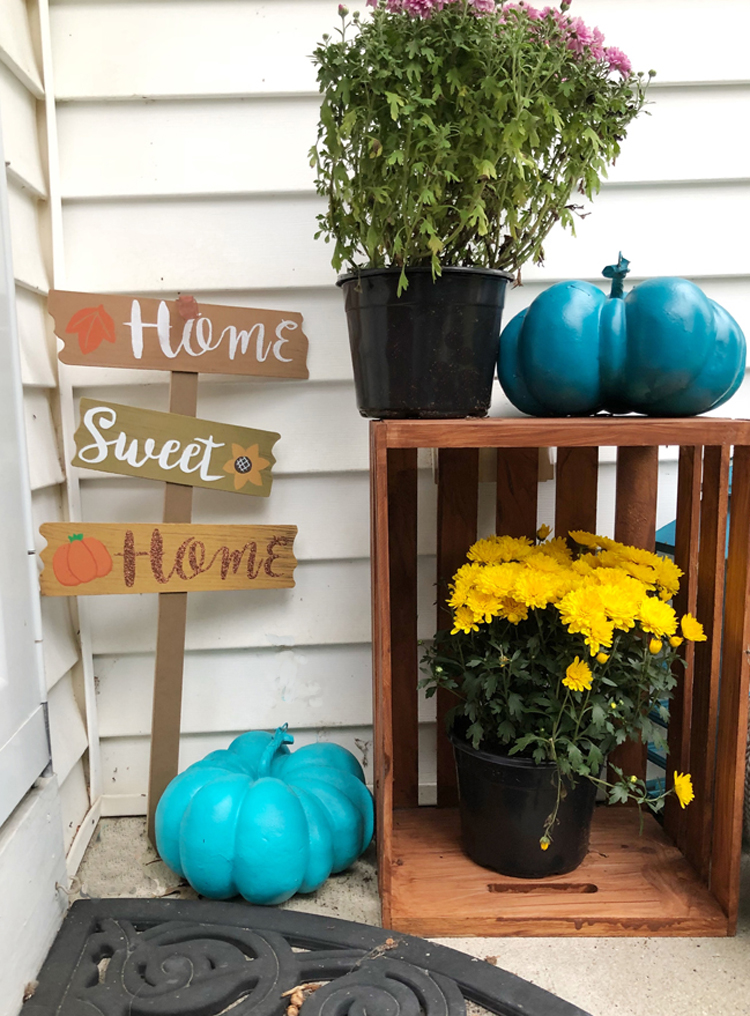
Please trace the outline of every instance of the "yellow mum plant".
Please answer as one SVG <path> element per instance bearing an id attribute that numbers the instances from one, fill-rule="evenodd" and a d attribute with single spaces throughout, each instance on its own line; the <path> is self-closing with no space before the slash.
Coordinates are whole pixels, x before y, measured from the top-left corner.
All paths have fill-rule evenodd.
<path id="1" fill-rule="evenodd" d="M 657 796 L 649 795 L 644 781 L 616 770 L 619 780 L 612 784 L 600 776 L 606 755 L 627 739 L 649 741 L 666 750 L 661 728 L 649 717 L 654 709 L 667 720 L 667 702 L 677 681 L 673 671 L 682 640 L 705 641 L 702 625 L 688 613 L 680 619 L 669 601 L 678 592 L 681 570 L 666 557 L 585 532 L 570 532 L 576 551 L 562 538 L 548 539 L 549 530 L 544 526 L 537 542 L 497 535 L 477 541 L 454 576 L 448 601 L 453 613 L 453 628 L 439 633 L 423 659 L 430 674 L 422 683 L 430 697 L 439 686 L 453 692 L 458 702 L 448 718 L 453 730 L 476 748 L 500 754 L 526 756 L 538 763 L 553 762 L 558 768 L 558 805 L 565 783 L 584 776 L 605 787 L 612 803 L 630 799 L 659 811 L 667 794 L 675 792 L 682 807 L 693 799 L 690 775 L 676 773 L 673 788 Z M 558 809 L 548 818 L 540 842 L 544 850 L 550 843 Z"/>

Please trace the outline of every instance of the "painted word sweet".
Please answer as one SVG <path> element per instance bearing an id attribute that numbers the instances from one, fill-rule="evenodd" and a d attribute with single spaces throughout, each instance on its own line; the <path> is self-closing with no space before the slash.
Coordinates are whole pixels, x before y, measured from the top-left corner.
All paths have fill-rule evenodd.
<path id="1" fill-rule="evenodd" d="M 286 588 L 294 586 L 293 572 L 296 565 L 293 548 L 297 527 L 260 525 L 253 526 L 168 524 L 46 523 L 39 528 L 48 545 L 40 554 L 44 565 L 40 580 L 42 594 L 48 596 L 97 595 L 131 593 Z M 84 560 L 84 548 L 92 548 L 97 558 L 110 562 L 106 568 Z M 71 560 L 71 549 L 80 550 L 81 561 Z"/>
<path id="2" fill-rule="evenodd" d="M 92 469 L 188 485 L 230 490 L 256 496 L 269 496 L 272 482 L 271 468 L 275 461 L 271 448 L 280 437 L 277 433 L 238 427 L 175 414 L 135 408 L 102 401 L 80 399 L 81 423 L 75 434 L 76 454 L 71 465 Z"/>

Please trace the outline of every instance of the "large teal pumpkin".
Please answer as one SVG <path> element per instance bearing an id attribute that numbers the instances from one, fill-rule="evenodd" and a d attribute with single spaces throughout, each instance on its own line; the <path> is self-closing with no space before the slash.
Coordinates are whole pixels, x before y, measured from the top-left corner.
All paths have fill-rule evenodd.
<path id="1" fill-rule="evenodd" d="M 738 388 L 744 376 L 746 352 L 744 333 L 730 314 L 687 279 L 658 277 L 638 284 L 625 297 L 623 283 L 629 264 L 621 255 L 617 265 L 606 268 L 602 274 L 613 280 L 609 298 L 599 288 L 582 281 L 561 282 L 550 287 L 508 323 L 501 336 L 498 370 L 499 382 L 513 405 L 523 412 L 538 416 L 583 415 L 605 410 L 616 413 L 635 412 L 659 416 L 697 415 L 723 404 Z"/>
<path id="2" fill-rule="evenodd" d="M 204 896 L 223 900 L 240 894 L 252 903 L 271 904 L 282 903 L 297 892 L 312 892 L 332 874 L 348 868 L 370 843 L 373 832 L 373 802 L 358 761 L 347 749 L 332 743 L 315 743 L 291 753 L 285 745 L 294 741 L 284 725 L 273 734 L 254 730 L 235 739 L 227 750 L 214 751 L 176 777 L 167 788 L 158 805 L 155 819 L 157 848 L 164 862 Z"/>

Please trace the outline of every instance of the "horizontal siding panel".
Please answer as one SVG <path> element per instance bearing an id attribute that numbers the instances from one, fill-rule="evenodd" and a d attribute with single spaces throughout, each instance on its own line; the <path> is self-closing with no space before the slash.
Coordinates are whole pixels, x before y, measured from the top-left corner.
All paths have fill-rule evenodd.
<path id="1" fill-rule="evenodd" d="M 83 761 L 79 760 L 72 768 L 64 782 L 60 787 L 60 802 L 62 815 L 63 833 L 66 854 L 69 849 L 81 824 L 87 813 L 89 806 L 89 796 Z"/>
<path id="2" fill-rule="evenodd" d="M 53 688 L 78 662 L 80 654 L 71 619 L 71 602 L 68 598 L 42 597 L 41 606 L 43 633 L 42 645 L 47 689 Z"/>
<path id="3" fill-rule="evenodd" d="M 6 65 L 0 63 L 0 109 L 4 154 L 7 169 L 19 180 L 39 194 L 46 193 L 45 175 L 40 154 L 36 115 L 36 98 Z"/>
<path id="4" fill-rule="evenodd" d="M 631 124 L 619 158 L 609 174 L 609 184 L 639 184 L 644 181 L 719 180 L 750 177 L 750 166 L 742 132 L 736 129 L 737 124 L 750 122 L 750 87 L 690 88 L 651 88 L 646 111 Z M 691 145 L 686 157 L 686 141 L 705 132 L 719 141 L 716 145 Z"/>
<path id="5" fill-rule="evenodd" d="M 25 386 L 34 386 L 46 388 L 56 387 L 57 383 L 56 345 L 46 308 L 46 299 L 35 293 L 16 286 L 16 307 L 20 352 L 22 381 Z"/>
<path id="6" fill-rule="evenodd" d="M 29 14 L 25 0 L 3 0 L 3 16 L 0 20 L 0 61 L 12 70 L 26 86 L 32 89 L 39 98 L 43 97 L 43 87 L 30 27 Z"/>
<path id="7" fill-rule="evenodd" d="M 62 99 L 112 98 L 272 94 L 316 91 L 315 71 L 308 57 L 325 32 L 334 32 L 339 25 L 335 5 L 328 0 L 280 0 L 274 2 L 214 0 L 210 3 L 143 2 L 63 2 L 52 4 L 51 19 L 57 94 Z M 608 43 L 627 51 L 637 70 L 657 69 L 661 82 L 748 80 L 745 40 L 750 34 L 750 10 L 744 0 L 723 0 L 720 18 L 709 0 L 604 0 L 577 0 L 575 13 L 604 31 Z M 364 10 L 363 2 L 351 2 L 350 9 Z"/>
<path id="8" fill-rule="evenodd" d="M 144 737 L 104 739 L 102 743 L 102 762 L 104 795 L 121 796 L 125 799 L 134 795 L 142 796 L 142 811 L 130 810 L 130 814 L 145 814 L 148 776 L 150 738 Z M 372 785 L 372 729 L 368 726 L 358 727 L 334 727 L 315 729 L 296 729 L 292 731 L 295 738 L 293 750 L 308 744 L 321 741 L 339 744 L 353 753 L 363 767 L 367 784 Z M 180 772 L 210 752 L 227 748 L 232 739 L 242 730 L 221 734 L 184 735 L 181 739 L 179 768 Z M 434 727 L 422 726 L 420 730 L 419 743 L 420 782 L 427 785 L 435 783 L 435 764 L 429 748 L 434 742 Z M 105 803 L 105 814 L 115 814 Z"/>
<path id="9" fill-rule="evenodd" d="M 348 562 L 301 562 L 295 572 L 296 587 L 291 589 L 193 593 L 189 595 L 186 646 L 188 650 L 225 649 L 252 647 L 356 644 L 370 641 L 370 583 L 369 560 L 355 560 Z M 93 651 L 97 656 L 153 651 L 156 640 L 157 605 L 156 594 L 95 596 L 87 601 L 92 630 Z M 431 637 L 434 627 L 434 558 L 423 559 L 420 574 L 420 601 L 425 618 L 419 637 Z"/>
<path id="10" fill-rule="evenodd" d="M 314 239 L 315 215 L 323 206 L 318 197 L 293 196 L 285 198 L 152 201 L 72 202 L 63 207 L 69 287 L 90 291 L 140 292 L 152 288 L 179 291 L 247 287 L 250 270 L 254 287 L 327 286 L 336 281 L 329 262 L 331 246 Z M 747 272 L 742 238 L 750 229 L 750 183 L 705 187 L 690 185 L 668 187 L 644 186 L 637 191 L 613 188 L 602 192 L 592 205 L 582 201 L 584 218 L 576 221 L 577 238 L 557 227 L 546 240 L 544 269 L 528 264 L 522 272 L 527 281 L 595 274 L 601 264 L 615 262 L 618 249 L 625 253 L 640 276 L 664 274 L 716 276 L 735 275 Z M 695 218 L 710 214 L 712 239 L 710 244 L 699 241 Z M 201 242 L 201 257 L 194 257 L 196 238 Z"/>
<path id="11" fill-rule="evenodd" d="M 64 492 L 60 486 L 44 486 L 32 492 L 32 523 L 34 531 L 34 545 L 38 554 L 45 547 L 46 542 L 39 532 L 39 527 L 46 522 L 59 522 L 64 520 L 63 502 Z"/>
<path id="12" fill-rule="evenodd" d="M 316 138 L 319 99 L 316 95 L 281 99 L 137 102 L 63 103 L 58 106 L 61 188 L 63 198 L 222 193 L 314 191 L 314 175 L 307 155 Z"/>
<path id="13" fill-rule="evenodd" d="M 73 767 L 87 749 L 87 739 L 85 727 L 75 697 L 70 673 L 55 685 L 49 695 L 49 718 L 53 768 L 60 784 L 64 782 Z"/>
<path id="14" fill-rule="evenodd" d="M 32 491 L 43 487 L 63 483 L 65 478 L 58 454 L 56 434 L 47 390 L 33 388 L 24 390 L 24 411 L 26 426 L 26 436 L 31 486 Z"/>
<path id="15" fill-rule="evenodd" d="M 288 721 L 290 728 L 369 725 L 372 721 L 371 700 L 371 653 L 369 643 L 363 645 L 223 651 L 193 652 L 186 654 L 181 729 L 186 734 L 274 727 Z M 150 733 L 154 666 L 154 656 L 140 653 L 126 656 L 95 657 L 99 729 L 102 738 L 143 735 Z"/>
<path id="16" fill-rule="evenodd" d="M 205 524 L 289 524 L 299 526 L 294 548 L 296 558 L 303 561 L 363 558 L 369 556 L 369 476 L 364 470 L 355 473 L 312 476 L 285 476 L 275 481 L 271 498 L 243 498 L 229 492 L 195 488 L 193 498 L 193 522 Z M 82 483 L 82 511 L 84 520 L 128 523 L 156 521 L 163 515 L 163 485 L 140 480 L 126 481 L 114 478 Z M 424 471 L 419 476 L 420 513 L 423 521 L 420 543 L 423 554 L 434 550 L 435 530 L 434 521 L 436 494 L 431 472 Z"/>
<path id="17" fill-rule="evenodd" d="M 141 102 L 62 103 L 58 109 L 62 194 L 64 199 L 152 196 L 246 194 L 314 191 L 314 176 L 307 155 L 316 138 L 319 102 L 318 96 L 278 98 Z M 644 181 L 721 180 L 750 177 L 743 134 L 735 125 L 750 121 L 750 87 L 651 89 L 648 110 L 631 125 L 621 155 L 604 185 L 639 184 Z M 721 139 L 720 152 L 712 145 L 695 146 L 686 160 L 683 141 L 704 130 Z"/>
<path id="18" fill-rule="evenodd" d="M 335 5 L 326 0 L 274 0 L 270 2 L 235 2 L 231 0 L 213 0 L 209 3 L 177 3 L 154 0 L 148 3 L 111 2 L 99 3 L 54 3 L 51 9 L 52 41 L 56 55 L 55 76 L 57 96 L 62 99 L 102 96 L 118 98 L 188 95 L 227 95 L 316 91 L 315 71 L 308 56 L 324 32 L 334 32 L 340 23 Z M 364 2 L 351 4 L 364 10 Z"/>
<path id="19" fill-rule="evenodd" d="M 48 276 L 42 249 L 36 197 L 20 187 L 13 181 L 9 180 L 8 195 L 13 267 L 15 280 L 30 289 L 46 292 L 48 288 Z"/>
<path id="20" fill-rule="evenodd" d="M 330 246 L 313 239 L 316 228 L 315 215 L 324 209 L 323 200 L 313 195 L 280 199 L 247 199 L 123 201 L 96 203 L 67 202 L 62 208 L 68 288 L 104 292 L 143 292 L 154 288 L 184 292 L 212 288 L 229 288 L 331 285 L 336 277 L 330 265 Z M 200 243 L 200 256 L 196 258 L 196 243 Z"/>

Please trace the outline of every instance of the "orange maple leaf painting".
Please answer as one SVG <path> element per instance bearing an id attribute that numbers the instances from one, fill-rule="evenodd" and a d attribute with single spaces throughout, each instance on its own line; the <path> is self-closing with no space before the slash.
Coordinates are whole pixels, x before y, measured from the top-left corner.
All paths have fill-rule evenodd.
<path id="1" fill-rule="evenodd" d="M 66 327 L 66 333 L 77 333 L 80 349 L 84 355 L 97 349 L 103 340 L 113 343 L 115 342 L 115 325 L 112 318 L 101 304 L 97 307 L 83 308 L 72 316 Z"/>

